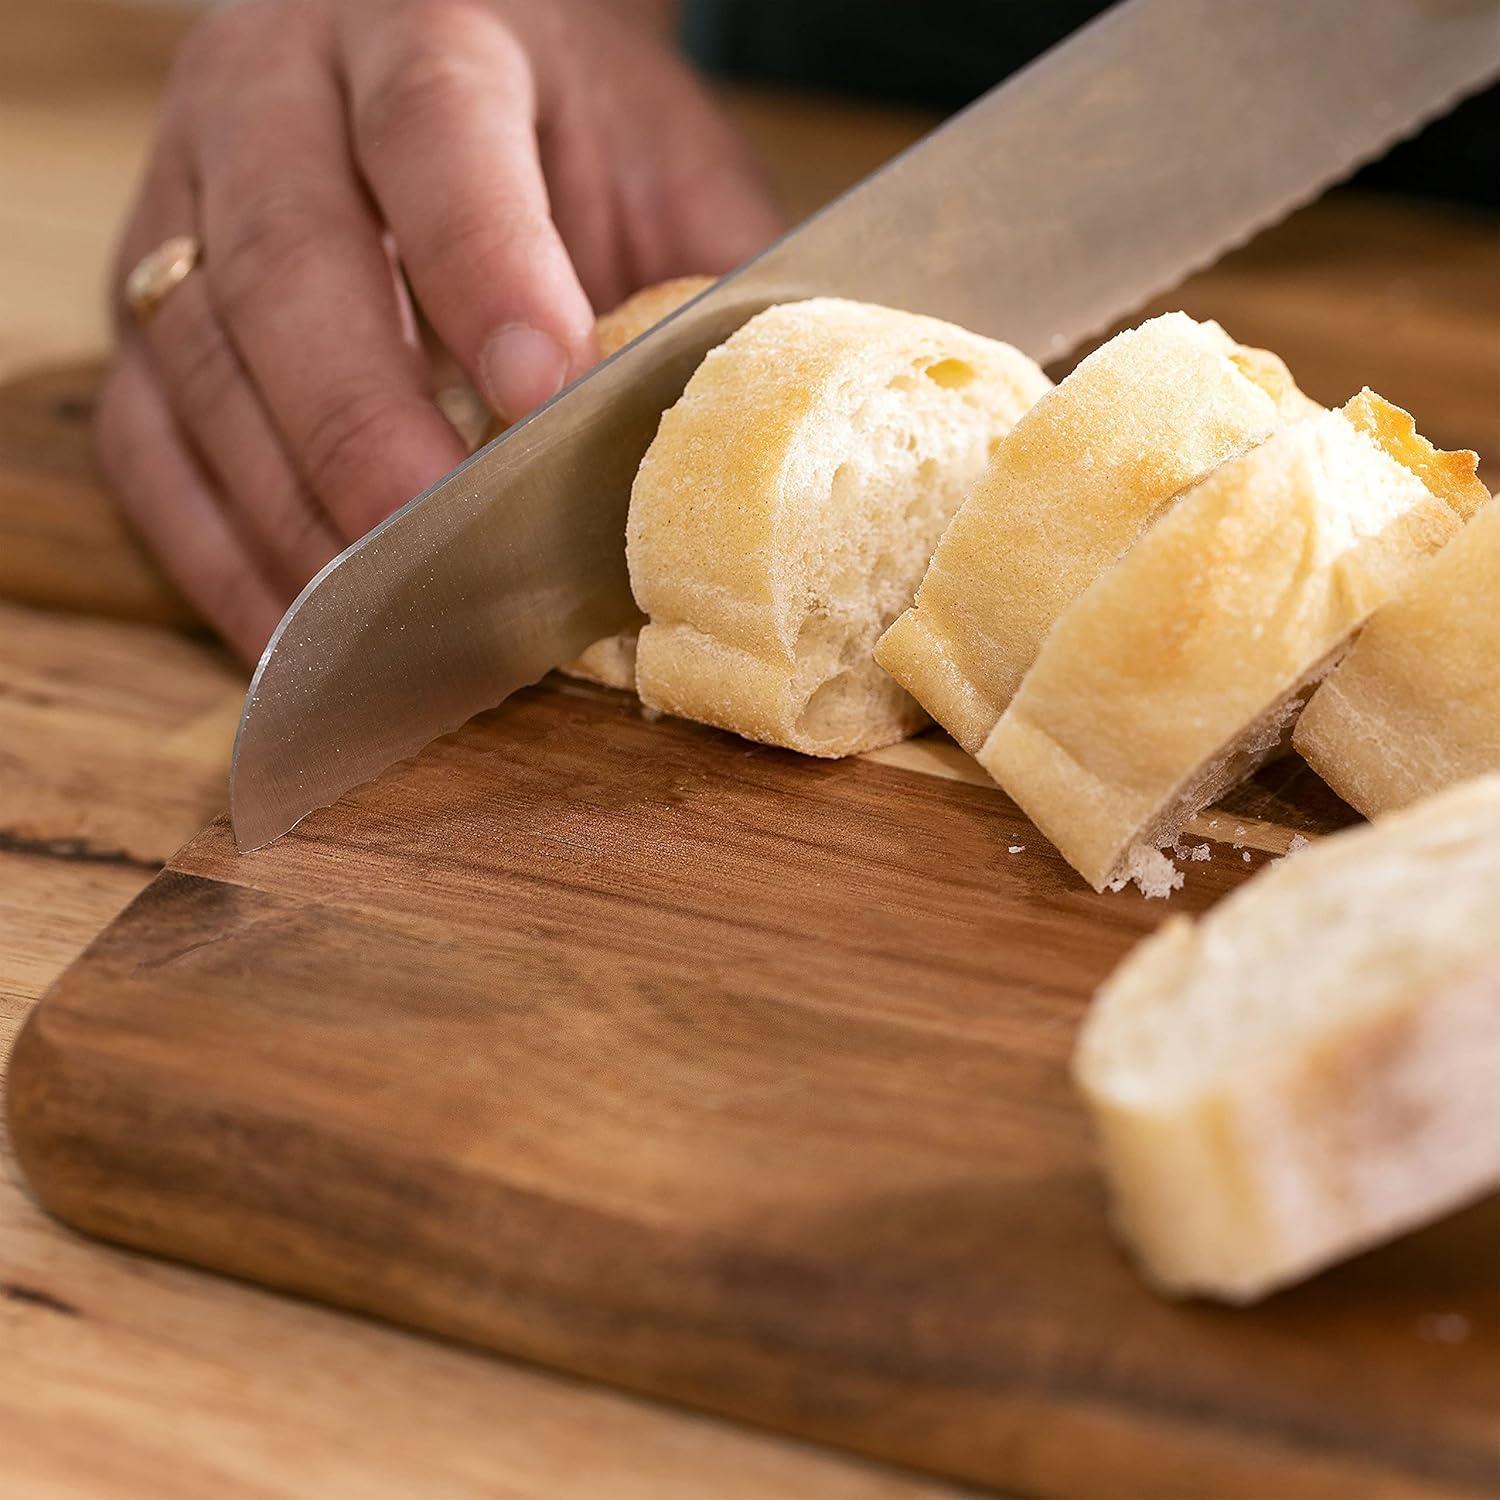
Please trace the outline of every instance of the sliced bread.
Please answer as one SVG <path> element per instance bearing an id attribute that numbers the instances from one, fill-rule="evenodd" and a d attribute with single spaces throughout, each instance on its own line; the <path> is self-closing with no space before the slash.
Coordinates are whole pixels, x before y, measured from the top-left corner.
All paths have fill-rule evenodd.
<path id="1" fill-rule="evenodd" d="M 713 284 L 712 276 L 685 276 L 643 288 L 613 310 L 600 316 L 596 324 L 596 339 L 601 360 L 609 357 Z M 594 642 L 575 659 L 558 669 L 570 676 L 621 689 L 634 690 L 637 631 L 632 629 Z"/>
<path id="2" fill-rule="evenodd" d="M 1217 324 L 1196 322 L 1180 312 L 1157 317 L 1105 343 L 1033 407 L 999 446 L 986 473 L 947 529 L 911 607 L 877 645 L 876 659 L 971 755 L 978 751 L 1017 689 L 1055 618 L 1128 548 L 1163 507 L 1218 464 L 1269 435 L 1277 426 L 1320 409 L 1298 390 L 1276 356 L 1237 345 Z"/>
<path id="3" fill-rule="evenodd" d="M 1363 628 L 1353 648 L 1316 691 L 1295 727 L 1294 745 L 1339 795 L 1369 817 L 1398 808 L 1461 780 L 1500 769 L 1500 500 L 1493 500 L 1433 559 L 1424 565 L 1405 592 L 1378 610 Z"/>
<path id="4" fill-rule="evenodd" d="M 806 753 L 830 758 L 893 743 L 925 723 L 920 707 L 876 666 L 871 652 L 881 632 L 909 602 L 944 526 L 987 462 L 991 448 L 1050 385 L 1035 363 L 1013 348 L 931 318 L 832 298 L 768 308 L 708 355 L 663 421 L 637 475 L 630 510 L 627 551 L 633 592 L 649 623 L 640 631 L 636 687 L 647 706 Z"/>
<path id="5" fill-rule="evenodd" d="M 1158 845 L 1170 842 L 1187 820 L 1253 771 L 1281 744 L 1304 698 L 1371 612 L 1407 585 L 1418 566 L 1453 537 L 1487 494 L 1474 477 L 1474 454 L 1440 456 L 1416 433 L 1410 417 L 1366 390 L 1345 406 L 1289 425 L 1203 479 L 1060 616 L 1014 700 L 979 752 L 979 761 L 1097 890 L 1143 873 L 1160 888 Z"/>
<path id="6" fill-rule="evenodd" d="M 1266 869 L 1197 922 L 1174 918 L 1138 947 L 1099 992 L 1077 1046 L 1073 1070 L 1096 1123 L 1117 1226 L 1150 1280 L 1163 1291 L 1246 1302 L 1442 1213 L 1500 1182 L 1500 776 L 1461 785 L 1389 819 L 1336 835 Z"/>

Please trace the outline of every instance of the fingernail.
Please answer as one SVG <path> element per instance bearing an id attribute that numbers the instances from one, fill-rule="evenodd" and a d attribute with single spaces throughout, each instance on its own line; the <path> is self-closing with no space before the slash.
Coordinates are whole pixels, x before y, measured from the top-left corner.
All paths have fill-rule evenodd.
<path id="1" fill-rule="evenodd" d="M 496 413 L 508 422 L 514 422 L 554 395 L 564 384 L 568 368 L 568 355 L 555 338 L 540 330 L 523 324 L 513 324 L 502 328 L 487 340 L 480 353 L 480 375 L 486 395 Z"/>

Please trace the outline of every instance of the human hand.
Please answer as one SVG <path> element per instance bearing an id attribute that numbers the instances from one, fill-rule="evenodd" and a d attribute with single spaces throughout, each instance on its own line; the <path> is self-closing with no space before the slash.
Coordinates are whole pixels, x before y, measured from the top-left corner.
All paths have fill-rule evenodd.
<path id="1" fill-rule="evenodd" d="M 101 398 L 96 437 L 102 465 L 127 515 L 187 597 L 246 659 L 255 658 L 296 591 L 340 549 L 463 459 L 466 447 L 437 407 L 412 302 L 497 412 L 514 421 L 594 362 L 593 307 L 610 307 L 637 286 L 690 271 L 723 272 L 773 235 L 777 221 L 747 154 L 694 77 L 619 0 L 246 0 L 206 18 L 183 48 L 166 93 L 157 142 L 121 244 L 116 288 L 144 254 L 176 234 L 200 239 L 203 260 L 142 324 L 119 302 L 120 345 Z"/>

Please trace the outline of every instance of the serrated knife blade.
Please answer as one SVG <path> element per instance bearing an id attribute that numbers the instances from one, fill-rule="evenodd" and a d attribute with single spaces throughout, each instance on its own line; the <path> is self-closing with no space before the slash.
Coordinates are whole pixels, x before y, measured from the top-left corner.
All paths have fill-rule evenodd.
<path id="1" fill-rule="evenodd" d="M 1500 72 L 1500 0 L 1125 0 L 991 92 L 506 433 L 344 552 L 308 585 L 273 634 L 248 691 L 231 769 L 231 812 L 237 846 L 251 851 L 606 635 L 634 620 L 622 546 L 630 483 L 659 420 L 705 352 L 767 304 L 833 294 L 930 313 L 1015 344 L 1043 362 L 1061 355 L 1288 212 Z"/>

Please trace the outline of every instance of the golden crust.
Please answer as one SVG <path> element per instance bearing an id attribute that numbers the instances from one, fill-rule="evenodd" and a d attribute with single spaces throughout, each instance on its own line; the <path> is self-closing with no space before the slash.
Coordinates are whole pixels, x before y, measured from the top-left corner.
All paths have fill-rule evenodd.
<path id="1" fill-rule="evenodd" d="M 989 448 L 1050 384 L 1034 363 L 1010 347 L 929 318 L 831 298 L 770 308 L 709 354 L 664 420 L 636 478 L 628 531 L 628 555 L 635 598 L 651 621 L 640 634 L 637 687 L 648 705 L 813 755 L 839 756 L 890 743 L 920 727 L 922 712 L 873 662 L 873 641 L 909 600 L 943 525 L 986 460 Z"/>
<path id="2" fill-rule="evenodd" d="M 1500 501 L 1491 501 L 1413 580 L 1407 589 L 1372 615 L 1351 651 L 1319 687 L 1297 725 L 1293 743 L 1318 773 L 1347 801 L 1369 817 L 1400 807 L 1466 778 L 1500 769 L 1500 549 Z"/>
<path id="3" fill-rule="evenodd" d="M 1220 463 L 1264 438 L 1278 426 L 1320 409 L 1299 391 L 1275 355 L 1238 346 L 1219 328 L 1173 312 L 1119 335 L 1093 353 L 1024 417 L 997 449 L 989 468 L 944 535 L 911 608 L 893 625 L 877 647 L 877 660 L 971 753 L 975 754 L 1000 717 L 1058 615 L 1125 551 L 1166 504 Z"/>
<path id="4" fill-rule="evenodd" d="M 1151 1281 L 1163 1291 L 1247 1302 L 1467 1201 L 1500 1182 L 1500 1026 L 1500 778 L 1488 777 L 1456 788 L 1392 819 L 1334 836 L 1260 874 L 1197 923 L 1174 918 L 1140 945 L 1100 989 L 1079 1039 L 1072 1066 L 1100 1139 L 1115 1224 Z"/>
<path id="5" fill-rule="evenodd" d="M 677 310 L 681 306 L 713 285 L 715 278 L 704 275 L 690 275 L 671 279 L 642 288 L 612 310 L 600 316 L 596 323 L 596 338 L 601 360 L 607 358 Z"/>
<path id="6" fill-rule="evenodd" d="M 714 283 L 713 277 L 697 275 L 676 278 L 640 289 L 614 309 L 600 316 L 596 323 L 596 338 L 601 360 L 609 357 Z M 623 690 L 634 690 L 637 631 L 631 630 L 593 642 L 578 658 L 558 668 L 566 675 Z"/>
<path id="7" fill-rule="evenodd" d="M 979 760 L 1097 890 L 1121 877 L 1133 847 L 1154 844 L 1252 770 L 1277 747 L 1303 688 L 1318 677 L 1368 614 L 1406 585 L 1416 567 L 1457 533 L 1462 517 L 1340 410 L 1297 422 L 1214 470 L 1059 618 L 1022 687 L 979 753 Z"/>
<path id="8" fill-rule="evenodd" d="M 1470 519 L 1491 499 L 1488 489 L 1477 476 L 1478 455 L 1470 450 L 1441 451 L 1416 431 L 1415 417 L 1365 387 L 1342 408 L 1349 421 L 1379 444 L 1394 459 L 1415 473 L 1433 494 L 1441 498 L 1459 517 Z"/>

